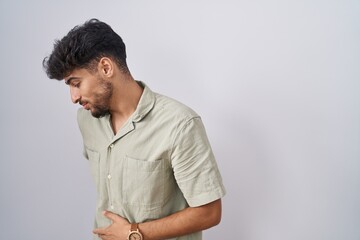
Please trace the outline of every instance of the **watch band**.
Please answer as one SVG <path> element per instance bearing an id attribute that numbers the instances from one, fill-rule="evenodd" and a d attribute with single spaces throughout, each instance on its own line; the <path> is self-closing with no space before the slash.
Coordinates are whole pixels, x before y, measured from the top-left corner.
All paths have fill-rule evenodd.
<path id="1" fill-rule="evenodd" d="M 131 229 L 129 230 L 133 231 L 137 231 L 138 229 L 138 223 L 132 223 L 131 225 Z"/>
<path id="2" fill-rule="evenodd" d="M 130 229 L 129 232 L 127 239 L 128 240 L 132 240 L 134 239 L 139 240 L 143 240 L 143 236 L 140 231 L 138 227 L 140 225 L 137 223 L 131 223 Z"/>

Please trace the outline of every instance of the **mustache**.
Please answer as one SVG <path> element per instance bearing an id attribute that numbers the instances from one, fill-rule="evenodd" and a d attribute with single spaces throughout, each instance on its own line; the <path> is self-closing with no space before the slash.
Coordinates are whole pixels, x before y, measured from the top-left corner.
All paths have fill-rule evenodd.
<path id="1" fill-rule="evenodd" d="M 83 101 L 81 99 L 77 102 L 82 106 L 88 103 L 89 102 Z"/>

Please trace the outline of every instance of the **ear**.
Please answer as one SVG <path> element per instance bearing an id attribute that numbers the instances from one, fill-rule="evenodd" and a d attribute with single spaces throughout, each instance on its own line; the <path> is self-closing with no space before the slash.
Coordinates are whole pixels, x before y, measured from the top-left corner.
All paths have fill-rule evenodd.
<path id="1" fill-rule="evenodd" d="M 114 63 L 110 58 L 104 57 L 102 58 L 101 58 L 98 65 L 98 69 L 99 73 L 101 73 L 104 77 L 111 78 L 113 76 L 114 72 L 114 67 L 115 67 Z"/>

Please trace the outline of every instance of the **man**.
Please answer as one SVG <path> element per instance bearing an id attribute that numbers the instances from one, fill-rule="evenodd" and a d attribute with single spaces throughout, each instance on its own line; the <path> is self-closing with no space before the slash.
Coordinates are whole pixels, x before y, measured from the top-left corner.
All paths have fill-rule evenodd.
<path id="1" fill-rule="evenodd" d="M 133 240 L 172 239 L 184 240 L 202 239 L 201 231 L 218 224 L 221 219 L 221 199 L 225 193 L 220 174 L 203 126 L 200 117 L 191 109 L 176 101 L 151 91 L 143 82 L 135 81 L 127 67 L 125 46 L 121 38 L 105 23 L 93 19 L 80 26 L 76 26 L 64 37 L 55 43 L 53 51 L 50 56 L 44 59 L 43 65 L 49 78 L 60 80 L 64 79 L 70 90 L 72 101 L 84 107 L 78 111 L 78 122 L 84 144 L 84 155 L 89 161 L 96 184 L 98 195 L 94 234 L 94 239 L 129 239 Z"/>

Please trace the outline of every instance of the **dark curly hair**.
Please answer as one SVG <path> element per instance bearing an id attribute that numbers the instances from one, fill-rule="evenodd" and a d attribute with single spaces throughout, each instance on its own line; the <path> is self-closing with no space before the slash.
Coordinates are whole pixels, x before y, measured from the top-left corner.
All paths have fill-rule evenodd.
<path id="1" fill-rule="evenodd" d="M 84 68 L 90 70 L 95 70 L 98 62 L 102 57 L 108 57 L 115 61 L 120 69 L 124 72 L 128 73 L 129 72 L 126 61 L 126 51 L 124 42 L 118 34 L 114 32 L 109 25 L 96 19 L 92 19 L 81 25 L 75 26 L 69 33 L 60 40 L 56 40 L 54 44 L 54 48 L 51 54 L 43 60 L 43 66 L 48 77 L 52 79 L 62 80 L 74 70 L 80 68 Z"/>

